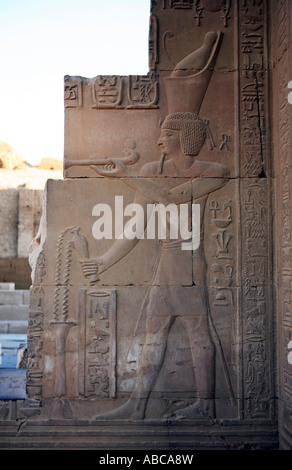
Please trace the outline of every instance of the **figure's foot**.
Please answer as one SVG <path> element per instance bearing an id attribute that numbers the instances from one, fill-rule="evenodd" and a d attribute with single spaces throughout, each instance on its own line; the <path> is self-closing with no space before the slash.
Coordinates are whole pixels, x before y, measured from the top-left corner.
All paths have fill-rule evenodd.
<path id="1" fill-rule="evenodd" d="M 215 405 L 213 399 L 198 399 L 196 402 L 178 410 L 171 415 L 166 416 L 169 418 L 178 419 L 215 419 Z"/>
<path id="2" fill-rule="evenodd" d="M 108 419 L 108 420 L 113 419 L 113 420 L 120 419 L 127 419 L 140 420 L 144 419 L 145 411 L 146 400 L 130 398 L 125 404 L 117 408 L 105 413 L 100 414 L 95 416 L 94 419 L 98 420 L 101 419 L 101 420 Z"/>

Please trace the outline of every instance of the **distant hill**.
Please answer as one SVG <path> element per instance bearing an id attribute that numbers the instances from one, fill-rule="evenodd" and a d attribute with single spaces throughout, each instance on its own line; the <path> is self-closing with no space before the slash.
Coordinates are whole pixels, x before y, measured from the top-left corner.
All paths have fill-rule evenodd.
<path id="1" fill-rule="evenodd" d="M 0 141 L 0 190 L 10 188 L 14 188 L 23 187 L 29 189 L 43 189 L 48 178 L 49 179 L 63 179 L 63 161 L 52 158 L 43 158 L 38 166 L 34 166 L 26 162 L 22 159 L 15 155 L 10 145 Z"/>
<path id="2" fill-rule="evenodd" d="M 6 169 L 11 170 L 17 167 L 22 164 L 23 164 L 23 160 L 14 153 L 11 146 L 8 144 L 4 142 L 0 142 L 0 169 Z"/>

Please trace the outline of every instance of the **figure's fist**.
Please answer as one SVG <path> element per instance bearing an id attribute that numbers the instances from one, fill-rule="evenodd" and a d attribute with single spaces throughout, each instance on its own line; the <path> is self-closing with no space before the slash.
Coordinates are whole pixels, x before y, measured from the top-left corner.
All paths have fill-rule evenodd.
<path id="1" fill-rule="evenodd" d="M 97 275 L 98 273 L 98 263 L 94 260 L 86 259 L 88 260 L 81 260 L 80 263 L 82 267 L 83 273 L 86 278 L 89 278 L 92 283 L 96 282 L 98 279 Z"/>
<path id="2" fill-rule="evenodd" d="M 122 177 L 129 175 L 129 171 L 126 165 L 120 161 L 115 159 L 110 159 L 109 157 L 108 161 L 107 165 L 106 165 L 102 168 L 98 166 L 94 165 L 89 166 L 98 173 L 103 176 L 107 176 Z"/>

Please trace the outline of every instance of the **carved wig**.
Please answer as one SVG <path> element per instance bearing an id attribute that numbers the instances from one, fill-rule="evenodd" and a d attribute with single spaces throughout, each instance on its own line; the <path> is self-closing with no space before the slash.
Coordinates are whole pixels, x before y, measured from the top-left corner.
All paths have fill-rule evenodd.
<path id="1" fill-rule="evenodd" d="M 193 156 L 198 155 L 205 141 L 207 134 L 207 126 L 205 121 L 197 115 L 192 113 L 179 112 L 168 115 L 162 124 L 161 128 L 179 131 L 180 142 L 183 151 L 185 155 L 189 155 Z"/>

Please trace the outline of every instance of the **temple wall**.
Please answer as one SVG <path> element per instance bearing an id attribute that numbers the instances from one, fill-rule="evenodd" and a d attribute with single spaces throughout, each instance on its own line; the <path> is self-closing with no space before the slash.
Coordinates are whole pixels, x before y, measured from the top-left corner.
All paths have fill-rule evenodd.
<path id="1" fill-rule="evenodd" d="M 1 228 L 0 249 L 0 282 L 14 282 L 17 289 L 29 289 L 31 282 L 31 269 L 28 262 L 29 250 L 29 245 L 37 232 L 40 221 L 42 209 L 42 200 L 43 190 L 19 188 L 1 189 L 0 206 L 0 224 Z"/>
<path id="2" fill-rule="evenodd" d="M 149 74 L 144 76 L 64 77 L 65 128 L 64 181 L 47 181 L 39 231 L 30 254 L 33 276 L 31 289 L 27 383 L 28 403 L 9 410 L 5 424 L 13 429 L 13 416 L 29 416 L 22 434 L 23 440 L 37 427 L 43 447 L 51 445 L 52 430 L 58 446 L 101 448 L 110 440 L 112 448 L 195 449 L 264 449 L 291 448 L 291 382 L 292 366 L 291 285 L 290 116 L 289 87 L 291 64 L 291 1 L 245 0 L 163 0 L 151 2 L 149 42 Z M 171 204 L 181 212 L 183 203 L 192 211 L 184 218 L 193 244 L 187 246 L 182 236 L 172 243 L 161 235 L 144 236 L 152 220 L 150 214 L 144 226 L 146 205 Z M 124 235 L 131 230 L 140 235 L 138 243 Z M 164 226 L 171 228 L 170 214 Z M 64 430 L 71 433 L 64 440 Z"/>
<path id="3" fill-rule="evenodd" d="M 290 353 L 291 349 L 292 328 L 291 321 L 291 304 L 292 300 L 291 281 L 291 158 L 291 100 L 289 96 L 289 83 L 292 75 L 291 60 L 291 31 L 292 5 L 288 0 L 275 3 L 271 2 L 272 14 L 271 43 L 272 47 L 273 67 L 273 131 L 274 199 L 275 273 L 275 311 L 277 330 L 277 369 L 276 374 L 278 387 L 277 388 L 279 399 L 278 405 L 280 441 L 283 448 L 290 449 L 292 428 L 291 413 L 292 396 L 291 379 L 292 370 Z"/>

